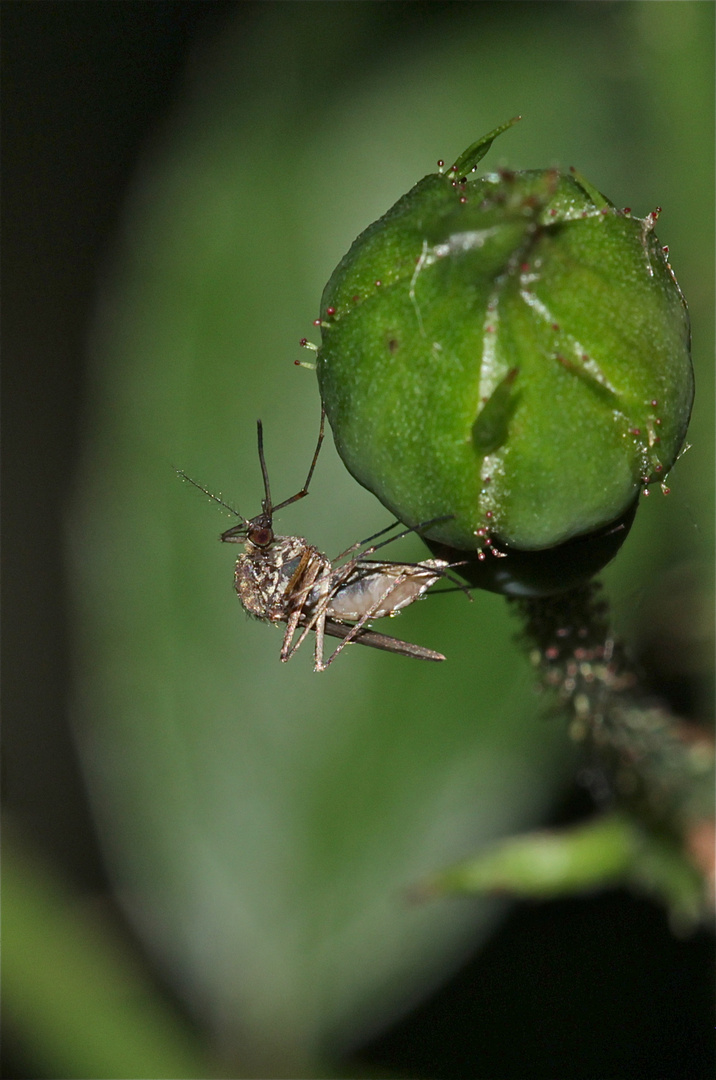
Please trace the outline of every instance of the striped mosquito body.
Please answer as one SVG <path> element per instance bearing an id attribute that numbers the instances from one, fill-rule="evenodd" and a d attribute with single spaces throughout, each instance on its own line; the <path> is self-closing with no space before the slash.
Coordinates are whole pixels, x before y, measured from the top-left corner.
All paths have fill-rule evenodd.
<path id="1" fill-rule="evenodd" d="M 263 621 L 286 624 L 280 658 L 288 662 L 311 631 L 315 633 L 315 671 L 324 671 L 349 642 L 353 642 L 424 660 L 442 661 L 443 654 L 370 630 L 368 623 L 374 619 L 393 615 L 418 599 L 435 583 L 445 577 L 451 563 L 435 558 L 416 563 L 384 562 L 367 558 L 384 544 L 417 530 L 405 529 L 389 540 L 371 543 L 396 528 L 396 522 L 361 545 L 354 545 L 333 561 L 300 536 L 277 535 L 273 529 L 273 514 L 307 495 L 324 434 L 324 418 L 322 414 L 318 442 L 304 487 L 297 494 L 275 506 L 271 502 L 269 479 L 264 457 L 262 425 L 258 422 L 258 445 L 265 492 L 261 513 L 252 519 L 243 519 L 221 535 L 220 540 L 245 545 L 235 564 L 235 590 L 246 612 Z M 324 661 L 324 644 L 326 636 L 342 639 L 332 654 Z"/>

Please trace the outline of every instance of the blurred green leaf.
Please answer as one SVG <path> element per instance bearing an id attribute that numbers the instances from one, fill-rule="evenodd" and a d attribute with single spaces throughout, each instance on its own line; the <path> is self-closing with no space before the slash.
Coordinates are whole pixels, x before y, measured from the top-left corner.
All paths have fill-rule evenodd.
<path id="1" fill-rule="evenodd" d="M 111 932 L 98 911 L 82 910 L 74 899 L 25 849 L 5 823 L 3 842 L 3 997 L 5 1032 L 11 1044 L 21 1047 L 28 1066 L 38 1069 L 41 1075 L 80 1078 L 193 1078 L 217 1075 L 177 1015 L 163 1002 L 137 962 L 129 959 L 117 931 Z"/>
<path id="2" fill-rule="evenodd" d="M 455 894 L 499 894 L 537 899 L 547 899 L 620 884 L 640 890 L 656 897 L 670 909 L 673 922 L 680 930 L 690 930 L 710 913 L 705 908 L 703 880 L 694 866 L 689 864 L 675 840 L 645 829 L 630 815 L 612 811 L 568 829 L 535 832 L 497 842 L 475 856 L 429 877 L 412 892 L 416 899 Z"/>

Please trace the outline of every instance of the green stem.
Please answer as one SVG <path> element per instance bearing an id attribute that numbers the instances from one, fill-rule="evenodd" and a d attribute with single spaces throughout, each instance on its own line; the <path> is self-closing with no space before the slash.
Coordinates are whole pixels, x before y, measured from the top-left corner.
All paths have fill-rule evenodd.
<path id="1" fill-rule="evenodd" d="M 525 623 L 522 635 L 545 688 L 555 689 L 571 716 L 570 734 L 585 745 L 595 758 L 615 804 L 653 833 L 678 843 L 686 860 L 698 869 L 704 880 L 704 895 L 713 895 L 713 849 L 708 840 L 714 829 L 713 782 L 714 749 L 712 741 L 692 725 L 673 714 L 665 704 L 649 697 L 638 677 L 625 648 L 611 630 L 608 605 L 595 582 L 553 597 L 512 600 Z"/>

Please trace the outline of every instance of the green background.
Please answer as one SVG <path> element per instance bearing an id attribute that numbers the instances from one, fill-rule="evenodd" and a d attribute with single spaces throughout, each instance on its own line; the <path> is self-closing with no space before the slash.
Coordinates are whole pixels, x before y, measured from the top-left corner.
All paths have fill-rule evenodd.
<path id="1" fill-rule="evenodd" d="M 15 466 L 15 543 L 48 544 L 47 520 L 22 520 L 28 473 L 55 475 L 49 540 L 63 545 L 69 576 L 73 677 L 70 708 L 108 876 L 153 969 L 233 1076 L 357 1075 L 357 1048 L 420 1000 L 498 928 L 504 904 L 460 901 L 410 907 L 404 891 L 422 875 L 470 853 L 488 839 L 524 829 L 557 814 L 576 767 L 560 718 L 544 712 L 503 600 L 487 594 L 438 596 L 403 614 L 390 631 L 447 654 L 439 667 L 352 647 L 325 675 L 314 675 L 306 647 L 285 667 L 278 662 L 280 634 L 245 617 L 232 590 L 232 551 L 215 542 L 228 518 L 172 476 L 178 466 L 251 516 L 262 495 L 255 440 L 255 418 L 262 417 L 274 498 L 282 500 L 302 485 L 315 441 L 319 408 L 315 376 L 293 366 L 300 336 L 310 336 L 323 284 L 356 235 L 427 171 L 512 114 L 525 117 L 496 155 L 512 168 L 574 165 L 617 204 L 642 215 L 662 205 L 659 229 L 692 312 L 697 392 L 689 452 L 672 474 L 672 495 L 645 501 L 627 546 L 605 576 L 620 624 L 683 708 L 702 718 L 711 702 L 706 667 L 712 556 L 713 8 L 709 3 L 630 4 L 310 4 L 214 5 L 200 34 L 196 5 L 128 5 L 109 32 L 96 15 L 72 78 L 86 81 L 91 109 L 92 73 L 113 62 L 142 19 L 150 41 L 135 72 L 128 61 L 106 115 L 135 116 L 147 91 L 163 119 L 147 126 L 135 170 L 118 151 L 117 167 L 132 175 L 120 213 L 95 213 L 94 230 L 112 239 L 78 308 L 88 327 L 86 382 L 77 366 L 67 389 L 60 364 L 49 364 L 40 411 L 17 408 Z M 556 904 L 548 931 L 565 937 L 546 953 L 526 934 L 501 971 L 483 967 L 429 1021 L 362 1052 L 380 1076 L 396 1069 L 424 1075 L 575 1075 L 666 1072 L 677 1042 L 642 1028 L 624 1035 L 606 965 L 596 996 L 579 960 L 595 928 L 586 918 L 579 934 Z M 85 1064 L 83 1027 L 102 1028 L 91 1012 L 63 1033 L 21 1001 L 22 957 L 44 915 L 11 926 L 19 959 L 5 968 L 18 1055 L 41 1075 L 128 1075 L 122 1052 L 139 1043 L 142 1009 Z M 334 553 L 387 524 L 386 513 L 351 479 L 327 444 L 308 499 L 280 514 L 278 525 Z M 15 818 L 66 862 L 81 884 L 96 883 L 57 825 L 54 833 L 30 794 L 41 791 L 30 741 L 16 734 L 8 802 Z M 36 585 L 10 593 L 22 613 L 12 670 L 26 670 L 44 640 Z M 81 447 L 70 437 L 53 447 L 42 429 L 57 384 L 84 401 Z M 26 5 L 13 5 L 11 41 L 29 47 L 39 25 L 47 35 L 73 6 L 59 4 L 33 24 Z M 42 182 L 61 183 L 74 149 L 70 126 L 47 131 L 56 155 Z M 37 751 L 57 806 L 82 798 L 45 756 Z M 688 947 L 677 953 L 651 910 L 655 939 L 686 983 Z M 165 87 L 152 63 L 171 53 L 181 76 Z M 160 1060 L 135 1075 L 180 1075 L 178 1065 Z M 18 112 L 30 127 L 39 107 L 17 90 Z M 15 682 L 17 716 L 38 691 Z M 709 1051 L 697 1045 L 692 1075 L 706 1075 Z M 391 557 L 420 558 L 420 543 L 409 539 Z M 77 195 L 92 200 L 92 185 L 109 179 L 87 173 Z M 55 259 L 54 290 L 63 285 L 56 242 L 43 236 Z M 705 994 L 697 984 L 690 1012 L 703 1017 Z M 536 1002 L 552 1001 L 546 1036 Z M 166 23 L 150 26 L 149 6 L 163 10 Z M 493 1017 L 483 1002 L 505 1002 Z M 61 495 L 57 468 L 68 461 Z M 54 993 L 63 996 L 61 962 Z"/>

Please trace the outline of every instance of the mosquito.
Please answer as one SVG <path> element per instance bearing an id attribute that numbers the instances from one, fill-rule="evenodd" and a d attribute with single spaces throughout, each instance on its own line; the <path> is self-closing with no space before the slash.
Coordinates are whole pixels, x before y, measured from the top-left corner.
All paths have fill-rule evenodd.
<path id="1" fill-rule="evenodd" d="M 240 522 L 220 534 L 223 542 L 244 543 L 244 551 L 237 559 L 234 578 L 236 592 L 247 613 L 265 622 L 286 624 L 280 658 L 285 663 L 293 656 L 311 631 L 315 632 L 314 671 L 324 671 L 349 643 L 356 643 L 423 660 L 443 661 L 444 654 L 370 630 L 367 624 L 373 619 L 391 616 L 419 599 L 433 584 L 446 577 L 452 564 L 442 559 L 427 559 L 413 564 L 368 559 L 380 548 L 410 533 L 423 530 L 446 518 L 439 518 L 412 529 L 408 528 L 381 543 L 373 543 L 401 523 L 394 523 L 331 560 L 303 537 L 275 534 L 272 519 L 277 512 L 307 496 L 324 436 L 325 415 L 322 411 L 318 441 L 304 486 L 296 494 L 277 504 L 273 504 L 264 452 L 262 422 L 257 421 L 258 451 L 264 487 L 261 513 L 248 520 L 182 471 L 177 474 L 240 518 Z M 342 639 L 332 654 L 324 661 L 325 636 Z"/>

